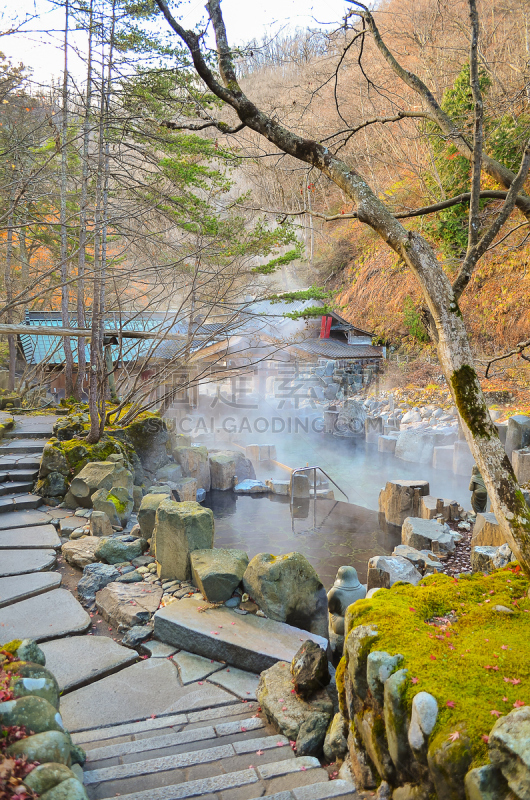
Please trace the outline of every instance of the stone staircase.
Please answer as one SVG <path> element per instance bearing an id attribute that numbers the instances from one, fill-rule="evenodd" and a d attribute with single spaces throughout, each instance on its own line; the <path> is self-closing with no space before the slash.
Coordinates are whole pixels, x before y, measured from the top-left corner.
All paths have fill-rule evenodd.
<path id="1" fill-rule="evenodd" d="M 51 434 L 51 429 L 55 418 L 41 417 L 20 417 L 16 420 L 14 428 L 6 432 L 0 444 L 0 513 L 18 510 L 29 510 L 38 508 L 42 503 L 42 499 L 31 493 L 39 471 L 40 461 L 44 447 Z"/>
<path id="2" fill-rule="evenodd" d="M 249 717 L 249 712 L 256 710 L 256 704 L 238 702 L 220 708 L 195 711 L 102 728 L 90 729 L 73 735 L 74 741 L 87 751 L 84 778 L 85 788 L 90 800 L 99 800 L 119 796 L 124 800 L 184 800 L 188 798 L 203 798 L 207 800 L 249 800 L 266 797 L 272 800 L 324 800 L 328 798 L 353 798 L 357 796 L 352 784 L 342 780 L 331 781 L 316 757 L 295 757 L 287 739 L 277 733 L 256 714 Z"/>

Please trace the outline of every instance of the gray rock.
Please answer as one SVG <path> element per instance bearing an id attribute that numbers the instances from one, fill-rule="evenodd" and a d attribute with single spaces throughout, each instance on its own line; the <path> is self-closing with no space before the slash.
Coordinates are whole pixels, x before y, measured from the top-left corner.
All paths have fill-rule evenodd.
<path id="1" fill-rule="evenodd" d="M 407 783 L 395 789 L 391 800 L 428 800 L 429 796 L 429 789 L 428 785 L 416 785 L 409 783 Z"/>
<path id="2" fill-rule="evenodd" d="M 63 763 L 42 763 L 30 772 L 24 780 L 24 784 L 38 795 L 41 795 L 50 789 L 64 781 L 75 778 L 74 773 Z"/>
<path id="3" fill-rule="evenodd" d="M 327 730 L 323 748 L 324 756 L 328 762 L 332 762 L 344 759 L 348 749 L 347 741 L 348 725 L 341 712 L 337 712 L 333 718 Z"/>
<path id="4" fill-rule="evenodd" d="M 162 483 L 169 481 L 176 483 L 183 477 L 182 467 L 178 464 L 174 463 L 169 463 L 156 471 L 156 478 L 157 482 Z"/>
<path id="5" fill-rule="evenodd" d="M 126 647 L 135 648 L 142 643 L 152 635 L 152 628 L 144 625 L 136 625 L 129 629 L 123 637 L 122 644 Z"/>
<path id="6" fill-rule="evenodd" d="M 144 495 L 143 491 L 141 487 L 133 484 L 133 513 L 138 513 Z"/>
<path id="7" fill-rule="evenodd" d="M 526 447 L 530 444 L 530 417 L 523 415 L 513 415 L 508 421 L 505 448 L 508 457 L 511 458 L 513 450 L 520 450 Z"/>
<path id="8" fill-rule="evenodd" d="M 93 512 L 90 518 L 90 532 L 91 536 L 100 537 L 110 537 L 113 533 L 113 529 L 109 518 L 105 512 L 101 511 L 93 511 Z"/>
<path id="9" fill-rule="evenodd" d="M 243 550 L 227 549 L 194 550 L 190 555 L 193 582 L 199 589 L 207 600 L 211 602 L 222 602 L 228 600 L 242 579 L 249 562 L 248 556 Z"/>
<path id="10" fill-rule="evenodd" d="M 68 492 L 68 482 L 66 476 L 59 472 L 53 471 L 48 474 L 43 479 L 39 480 L 36 489 L 37 493 L 46 498 L 62 498 Z"/>
<path id="11" fill-rule="evenodd" d="M 57 440 L 51 440 L 46 443 L 43 451 L 39 473 L 39 479 L 44 478 L 53 472 L 58 472 L 67 477 L 70 473 L 70 466 L 63 452 L 58 446 Z"/>
<path id="12" fill-rule="evenodd" d="M 70 486 L 70 492 L 74 497 L 79 505 L 89 508 L 92 507 L 92 497 L 98 490 L 103 489 L 111 490 L 115 488 L 123 488 L 127 490 L 128 494 L 132 496 L 133 484 L 133 474 L 120 463 L 112 461 L 90 462 L 72 479 Z"/>
<path id="13" fill-rule="evenodd" d="M 136 625 L 143 625 L 148 621 L 158 608 L 162 595 L 162 589 L 158 587 L 141 583 L 128 584 L 119 582 L 111 582 L 96 594 L 96 605 L 102 617 L 115 626 L 128 629 Z"/>
<path id="14" fill-rule="evenodd" d="M 514 710 L 505 716 L 498 719 L 489 735 L 489 752 L 491 764 L 501 771 L 510 788 L 520 800 L 530 800 L 530 706 L 525 706 Z"/>
<path id="15" fill-rule="evenodd" d="M 480 546 L 500 546 L 506 542 L 506 536 L 498 522 L 494 513 L 490 512 L 486 512 L 477 514 L 472 536 L 471 547 Z"/>
<path id="16" fill-rule="evenodd" d="M 270 554 L 262 553 L 255 556 L 250 562 L 243 577 L 243 583 L 245 590 L 255 601 L 268 618 L 304 629 L 327 639 L 329 635 L 327 600 L 325 590 L 315 570 L 302 554 L 295 552 L 276 557 Z"/>
<path id="17" fill-rule="evenodd" d="M 407 739 L 408 729 L 408 714 L 404 692 L 408 679 L 408 669 L 400 669 L 392 674 L 384 684 L 384 716 L 386 737 L 390 756 L 395 767 L 400 773 L 406 772 L 411 755 Z"/>
<path id="18" fill-rule="evenodd" d="M 250 614 L 240 616 L 224 606 L 214 608 L 203 614 L 197 612 L 197 599 L 185 598 L 160 609 L 155 615 L 154 635 L 160 640 L 181 649 L 221 661 L 251 672 L 260 672 L 280 660 L 292 661 L 301 643 L 310 637 L 325 649 L 327 640 L 280 622 Z"/>
<path id="19" fill-rule="evenodd" d="M 379 497 L 379 512 L 384 515 L 386 522 L 395 526 L 401 526 L 406 517 L 415 515 L 419 513 L 420 498 L 429 494 L 429 483 L 425 481 L 396 480 L 387 482 L 384 489 L 381 490 Z"/>
<path id="20" fill-rule="evenodd" d="M 294 657 L 291 664 L 291 668 L 292 682 L 297 693 L 303 697 L 307 697 L 328 685 L 330 681 L 330 676 L 326 652 L 320 648 L 318 644 L 310 639 L 303 643 Z"/>
<path id="21" fill-rule="evenodd" d="M 256 480 L 247 479 L 237 483 L 234 487 L 234 492 L 237 494 L 261 494 L 269 492 L 269 488 L 266 483 Z"/>
<path id="22" fill-rule="evenodd" d="M 367 674 L 367 660 L 370 650 L 370 645 L 375 642 L 379 634 L 377 628 L 371 625 L 363 625 L 353 628 L 347 638 L 345 644 L 345 653 L 347 656 L 347 665 L 348 673 L 352 682 L 353 690 L 361 699 L 365 699 L 368 691 Z"/>
<path id="23" fill-rule="evenodd" d="M 209 459 L 206 447 L 195 447 L 177 446 L 173 451 L 174 456 L 182 468 L 184 477 L 191 477 L 196 479 L 198 488 L 202 488 L 206 491 L 209 491 L 211 486 Z"/>
<path id="24" fill-rule="evenodd" d="M 148 548 L 146 541 L 142 538 L 127 543 L 122 541 L 118 538 L 105 538 L 103 539 L 98 539 L 99 545 L 94 554 L 96 559 L 111 564 L 117 564 L 129 561 L 142 555 Z"/>
<path id="25" fill-rule="evenodd" d="M 465 788 L 467 800 L 510 800 L 513 796 L 508 785 L 501 772 L 490 764 L 471 770 L 465 775 Z"/>
<path id="26" fill-rule="evenodd" d="M 159 506 L 156 513 L 156 521 L 153 535 L 153 539 L 158 576 L 162 579 L 171 579 L 186 580 L 191 578 L 191 565 L 190 552 L 197 550 L 210 549 L 213 544 L 214 528 L 213 515 L 212 510 L 204 508 L 196 502 L 177 503 L 166 499 Z"/>
<path id="27" fill-rule="evenodd" d="M 238 697 L 243 700 L 255 700 L 260 676 L 250 672 L 238 669 L 234 667 L 231 667 L 214 672 L 209 676 L 208 681 L 228 690 Z"/>
<path id="28" fill-rule="evenodd" d="M 412 547 L 418 550 L 433 550 L 437 547 L 440 553 L 452 553 L 455 548 L 455 536 L 448 525 L 439 523 L 435 520 L 428 520 L 411 517 L 407 517 L 403 522 L 402 531 L 402 544 Z"/>
<path id="29" fill-rule="evenodd" d="M 18 699 L 0 703 L 0 721 L 3 726 L 23 726 L 37 734 L 47 731 L 58 731 L 64 734 L 64 726 L 60 715 L 55 708 L 46 699 L 35 696 L 26 696 Z"/>
<path id="30" fill-rule="evenodd" d="M 497 548 L 497 552 L 493 557 L 492 561 L 494 569 L 499 569 L 504 567 L 511 562 L 516 560 L 515 557 L 508 544 L 504 544 Z"/>
<path id="31" fill-rule="evenodd" d="M 420 464 L 431 464 L 432 462 L 435 439 L 433 432 L 420 429 L 409 429 L 401 432 L 397 440 L 395 451 L 395 457 L 405 461 Z"/>
<path id="32" fill-rule="evenodd" d="M 32 639 L 24 639 L 21 643 L 17 650 L 17 659 L 31 662 L 42 666 L 46 666 L 46 658 L 45 654 L 39 645 Z"/>
<path id="33" fill-rule="evenodd" d="M 368 560 L 367 591 L 376 588 L 390 588 L 395 582 L 402 581 L 413 585 L 417 585 L 421 579 L 422 575 L 406 558 L 402 558 L 398 556 L 376 556 Z"/>
<path id="34" fill-rule="evenodd" d="M 149 641 L 144 641 L 141 645 L 141 651 L 153 658 L 168 658 L 174 655 L 177 651 L 174 647 L 153 639 Z M 220 668 L 223 665 L 219 665 Z"/>
<path id="35" fill-rule="evenodd" d="M 118 579 L 117 577 L 117 582 L 130 583 L 140 582 L 144 579 L 142 574 L 135 570 L 122 574 Z"/>
<path id="36" fill-rule="evenodd" d="M 59 708 L 59 686 L 53 674 L 43 666 L 29 662 L 21 665 L 17 670 L 17 675 L 12 677 L 10 685 L 14 699 L 30 695 L 44 698 L 57 709 Z"/>
<path id="37" fill-rule="evenodd" d="M 420 692 L 413 697 L 411 719 L 408 734 L 408 739 L 411 749 L 418 755 L 426 754 L 428 739 L 434 728 L 438 715 L 438 704 L 435 698 L 430 694 L 426 692 Z"/>
<path id="38" fill-rule="evenodd" d="M 428 756 L 428 764 L 430 776 L 435 788 L 437 799 L 442 800 L 465 800 L 465 777 L 472 762 L 472 753 L 470 741 L 467 735 L 461 733 L 460 738 L 454 741 L 446 740 L 437 747 L 433 744 L 429 747 Z"/>
<path id="39" fill-rule="evenodd" d="M 197 479 L 189 477 L 187 478 L 182 478 L 173 484 L 173 496 L 176 496 L 177 502 L 185 502 L 196 501 L 198 492 L 204 492 L 204 489 L 197 489 Z"/>
<path id="40" fill-rule="evenodd" d="M 494 569 L 493 560 L 497 553 L 498 547 L 482 546 L 472 548 L 471 559 L 471 566 L 472 572 L 478 572 L 489 573 Z"/>
<path id="41" fill-rule="evenodd" d="M 395 547 L 392 555 L 405 558 L 411 562 L 415 568 L 419 570 L 423 574 L 430 574 L 434 572 L 443 572 L 443 564 L 429 551 L 420 551 L 407 545 L 402 544 Z"/>
<path id="42" fill-rule="evenodd" d="M 211 487 L 212 489 L 224 491 L 232 489 L 236 481 L 236 462 L 235 453 L 228 451 L 218 451 L 214 453 L 210 453 L 210 467 Z"/>
<path id="43" fill-rule="evenodd" d="M 368 654 L 366 664 L 367 684 L 372 696 L 382 708 L 384 701 L 384 685 L 386 681 L 399 667 L 403 660 L 403 656 L 399 654 L 392 656 L 386 652 L 382 651 L 372 651 Z"/>
<path id="44" fill-rule="evenodd" d="M 52 762 L 68 766 L 71 760 L 70 749 L 71 747 L 69 738 L 64 732 L 56 730 L 47 730 L 18 741 L 14 743 L 7 748 L 7 755 L 18 757 L 26 756 L 28 761 L 37 761 L 42 764 Z"/>
<path id="45" fill-rule="evenodd" d="M 94 510 L 105 512 L 109 518 L 112 525 L 125 527 L 131 515 L 134 505 L 132 494 L 127 488 L 119 487 L 114 487 L 109 491 L 106 489 L 98 489 L 92 496 L 92 503 Z"/>
<path id="46" fill-rule="evenodd" d="M 153 494 L 149 493 L 143 497 L 138 513 L 138 520 L 142 537 L 147 540 L 152 537 L 156 519 L 156 512 L 160 503 L 168 499 L 168 493 L 159 493 Z"/>
<path id="47" fill-rule="evenodd" d="M 88 800 L 87 795 L 83 786 L 75 777 L 64 781 L 54 787 L 41 796 L 40 800 Z"/>
<path id="48" fill-rule="evenodd" d="M 309 479 L 307 475 L 303 473 L 299 473 L 291 477 L 290 490 L 291 496 L 294 498 L 310 498 L 309 483 Z"/>
<path id="49" fill-rule="evenodd" d="M 177 666 L 182 684 L 186 685 L 203 679 L 222 669 L 224 665 L 219 662 L 182 650 L 176 653 L 172 659 Z M 148 646 L 151 642 L 143 646 Z M 168 647 L 168 645 L 163 646 Z"/>
<path id="50" fill-rule="evenodd" d="M 258 701 L 267 719 L 276 729 L 290 740 L 296 740 L 297 753 L 300 754 L 299 746 L 304 750 L 310 750 L 314 753 L 321 753 L 327 729 L 333 714 L 333 703 L 325 690 L 318 691 L 309 699 L 304 699 L 291 692 L 289 663 L 279 662 L 272 667 L 262 672 L 257 692 Z"/>
<path id="51" fill-rule="evenodd" d="M 113 566 L 105 564 L 94 563 L 86 566 L 83 571 L 83 576 L 77 586 L 77 592 L 81 602 L 90 605 L 94 603 L 96 593 L 105 586 L 119 578 L 121 572 Z"/>

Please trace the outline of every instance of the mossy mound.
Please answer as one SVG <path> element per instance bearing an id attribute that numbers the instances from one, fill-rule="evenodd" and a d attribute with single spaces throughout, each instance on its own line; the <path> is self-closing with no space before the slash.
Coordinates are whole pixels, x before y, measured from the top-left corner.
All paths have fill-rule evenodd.
<path id="1" fill-rule="evenodd" d="M 430 740 L 435 746 L 447 741 L 450 733 L 465 731 L 470 740 L 474 767 L 488 762 L 487 738 L 496 720 L 521 705 L 530 705 L 530 600 L 527 596 L 530 583 L 516 564 L 488 575 L 477 574 L 461 576 L 458 580 L 442 574 L 427 577 L 417 586 L 401 583 L 375 594 L 371 599 L 359 600 L 347 610 L 346 632 L 359 625 L 376 625 L 380 634 L 371 644 L 371 649 L 404 655 L 402 666 L 410 671 L 405 697 L 410 709 L 413 697 L 420 691 L 430 692 L 440 705 L 438 719 Z M 340 695 L 345 662 L 343 658 L 337 672 L 337 684 Z M 514 612 L 495 611 L 498 605 Z"/>

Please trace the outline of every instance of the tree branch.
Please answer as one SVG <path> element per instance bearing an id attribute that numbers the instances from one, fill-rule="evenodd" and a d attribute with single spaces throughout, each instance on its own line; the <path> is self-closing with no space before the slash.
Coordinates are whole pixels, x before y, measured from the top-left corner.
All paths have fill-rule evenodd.
<path id="1" fill-rule="evenodd" d="M 530 347 L 530 338 L 529 340 L 518 343 L 514 349 L 504 354 L 494 357 L 488 361 L 485 373 L 485 378 L 488 378 L 489 369 L 493 363 L 506 359 L 514 355 L 523 355 L 524 360 L 530 360 L 525 356 L 523 354 L 523 350 Z"/>
<path id="2" fill-rule="evenodd" d="M 470 207 L 469 212 L 467 258 L 478 242 L 480 229 L 479 213 L 483 142 L 483 100 L 481 91 L 477 56 L 479 36 L 479 22 L 475 0 L 468 0 L 469 4 L 471 25 L 470 58 L 470 82 L 474 103 L 473 153 L 471 158 L 472 170 Z"/>

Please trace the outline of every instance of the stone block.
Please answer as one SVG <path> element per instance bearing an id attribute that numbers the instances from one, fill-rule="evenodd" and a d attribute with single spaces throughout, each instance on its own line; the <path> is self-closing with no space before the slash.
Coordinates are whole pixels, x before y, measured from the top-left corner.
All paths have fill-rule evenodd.
<path id="1" fill-rule="evenodd" d="M 375 588 L 390 588 L 395 582 L 402 581 L 416 585 L 421 579 L 422 575 L 412 564 L 408 559 L 397 556 L 376 556 L 368 560 L 367 589 L 368 591 Z"/>
<path id="2" fill-rule="evenodd" d="M 137 583 L 128 584 L 120 582 L 112 582 L 96 593 L 96 607 L 103 618 L 116 627 L 126 628 L 147 623 L 158 608 L 162 595 L 162 588 L 151 584 Z"/>
<path id="3" fill-rule="evenodd" d="M 500 440 L 503 445 L 506 445 L 508 426 L 507 422 L 502 423 L 494 422 Z"/>
<path id="4" fill-rule="evenodd" d="M 508 419 L 505 447 L 507 455 L 511 459 L 513 451 L 525 448 L 530 444 L 530 416 L 522 415 L 515 415 Z"/>
<path id="5" fill-rule="evenodd" d="M 119 527 L 125 527 L 130 517 L 133 510 L 134 504 L 132 493 L 127 488 L 119 487 L 113 487 L 110 491 L 105 488 L 99 489 L 92 495 L 92 505 L 95 511 L 102 511 L 107 514 L 112 525 Z"/>
<path id="6" fill-rule="evenodd" d="M 471 476 L 473 466 L 475 465 L 475 461 L 468 444 L 465 440 L 461 439 L 456 441 L 454 445 L 453 464 L 453 472 L 458 475 Z"/>
<path id="7" fill-rule="evenodd" d="M 478 546 L 471 549 L 471 566 L 472 572 L 490 573 L 494 569 L 493 560 L 497 553 L 498 548 L 493 546 Z"/>
<path id="8" fill-rule="evenodd" d="M 255 480 L 247 479 L 237 483 L 234 487 L 234 493 L 239 494 L 261 494 L 270 492 L 267 484 L 261 481 Z"/>
<path id="9" fill-rule="evenodd" d="M 434 520 L 428 520 L 411 517 L 408 517 L 404 522 L 402 528 L 402 544 L 408 545 L 418 550 L 431 550 L 436 553 L 452 553 L 455 548 L 455 541 L 462 537 L 453 533 L 449 527 L 445 523 L 441 523 Z"/>
<path id="10" fill-rule="evenodd" d="M 506 542 L 506 536 L 498 522 L 493 512 L 486 512 L 477 514 L 472 536 L 471 543 L 471 547 L 482 546 L 500 546 Z"/>
<path id="11" fill-rule="evenodd" d="M 178 502 L 195 502 L 197 498 L 198 485 L 196 478 L 182 478 L 174 483 L 173 494 L 177 496 Z"/>
<path id="12" fill-rule="evenodd" d="M 105 512 L 101 511 L 93 511 L 93 512 L 90 518 L 90 530 L 91 536 L 100 537 L 110 537 L 113 533 L 113 529 L 109 518 Z"/>
<path id="13" fill-rule="evenodd" d="M 380 435 L 377 442 L 378 444 L 378 451 L 388 453 L 394 454 L 396 447 L 397 442 L 397 438 L 387 435 Z"/>
<path id="14" fill-rule="evenodd" d="M 409 429 L 401 432 L 397 440 L 395 452 L 395 457 L 408 462 L 412 462 L 420 464 L 428 464 L 432 463 L 435 440 L 433 432 L 427 431 L 420 429 Z"/>
<path id="15" fill-rule="evenodd" d="M 171 463 L 162 467 L 156 471 L 156 482 L 164 484 L 167 480 L 176 483 L 183 478 L 182 468 L 179 464 Z"/>
<path id="16" fill-rule="evenodd" d="M 92 507 L 92 497 L 97 490 L 102 489 L 110 490 L 114 487 L 126 488 L 132 496 L 133 482 L 133 475 L 122 464 L 111 461 L 89 462 L 70 483 L 70 492 L 76 500 L 79 505 L 88 508 Z"/>
<path id="17" fill-rule="evenodd" d="M 234 454 L 229 451 L 219 451 L 210 455 L 210 468 L 211 488 L 217 490 L 226 491 L 233 488 L 235 480 L 235 461 Z"/>
<path id="18" fill-rule="evenodd" d="M 288 496 L 290 489 L 290 481 L 286 481 L 270 479 L 265 482 L 271 493 L 275 494 L 284 495 Z"/>
<path id="19" fill-rule="evenodd" d="M 185 598 L 178 602 L 172 603 L 157 611 L 154 618 L 154 633 L 156 638 L 180 649 L 257 673 L 261 672 L 279 661 L 291 662 L 301 643 L 310 638 L 325 649 L 328 640 L 290 625 L 254 615 L 238 616 L 225 606 L 214 608 L 203 614 L 197 613 L 197 600 Z"/>
<path id="20" fill-rule="evenodd" d="M 234 590 L 239 584 L 242 579 L 249 562 L 248 556 L 244 551 L 235 549 L 204 549 L 191 552 L 191 562 L 192 578 L 194 583 L 209 602 L 223 602 L 230 598 Z"/>
<path id="21" fill-rule="evenodd" d="M 243 584 L 246 592 L 250 595 L 269 618 L 302 628 L 327 639 L 329 624 L 326 592 L 315 570 L 302 554 L 294 552 L 285 555 L 275 556 L 265 553 L 258 554 L 250 562 L 243 577 Z"/>
<path id="22" fill-rule="evenodd" d="M 512 463 L 515 474 L 519 484 L 526 484 L 530 479 L 530 446 L 520 450 L 512 450 Z"/>
<path id="23" fill-rule="evenodd" d="M 202 488 L 209 492 L 211 484 L 209 459 L 207 448 L 203 446 L 197 447 L 185 447 L 177 446 L 174 451 L 174 455 L 181 467 L 185 477 L 192 477 L 196 479 L 198 488 Z"/>
<path id="24" fill-rule="evenodd" d="M 394 556 L 399 556 L 405 558 L 411 562 L 415 568 L 419 570 L 423 574 L 430 574 L 443 571 L 443 565 L 434 554 L 426 550 L 420 551 L 407 545 L 397 545 L 392 554 Z"/>
<path id="25" fill-rule="evenodd" d="M 189 502 L 177 503 L 166 499 L 158 506 L 153 534 L 153 541 L 158 577 L 165 579 L 187 580 L 191 578 L 191 568 L 190 553 L 195 550 L 211 549 L 213 544 L 214 528 L 213 512 L 209 509 L 204 508 L 196 502 Z"/>
<path id="26" fill-rule="evenodd" d="M 526 706 L 516 709 L 497 720 L 489 736 L 489 752 L 491 764 L 501 771 L 511 790 L 522 800 L 530 800 L 530 707 Z"/>
<path id="27" fill-rule="evenodd" d="M 382 417 L 377 417 L 367 416 L 364 421 L 365 437 L 366 442 L 376 444 L 378 443 L 379 436 L 383 434 L 383 421 Z"/>
<path id="28" fill-rule="evenodd" d="M 156 512 L 160 504 L 164 501 L 168 499 L 168 495 L 164 493 L 159 493 L 153 494 L 149 493 L 143 497 L 138 514 L 138 520 L 142 537 L 147 540 L 151 538 L 153 533 L 156 517 Z"/>
<path id="29" fill-rule="evenodd" d="M 307 474 L 303 473 L 299 473 L 291 476 L 290 487 L 291 496 L 294 498 L 309 498 L 310 495 L 309 490 L 309 478 Z"/>
<path id="30" fill-rule="evenodd" d="M 442 446 L 435 446 L 433 450 L 433 468 L 440 469 L 451 471 L 453 470 L 454 452 L 454 445 L 446 445 Z"/>
<path id="31" fill-rule="evenodd" d="M 91 536 L 87 536 L 77 540 L 71 540 L 62 545 L 61 551 L 67 562 L 81 569 L 97 560 L 95 554 L 96 550 L 100 544 L 100 537 Z"/>
<path id="32" fill-rule="evenodd" d="M 420 512 L 420 498 L 429 494 L 429 485 L 428 481 L 393 480 L 387 482 L 385 488 L 380 491 L 379 498 L 379 511 L 384 517 L 387 523 L 401 527 L 405 518 L 412 516 L 417 516 Z"/>

